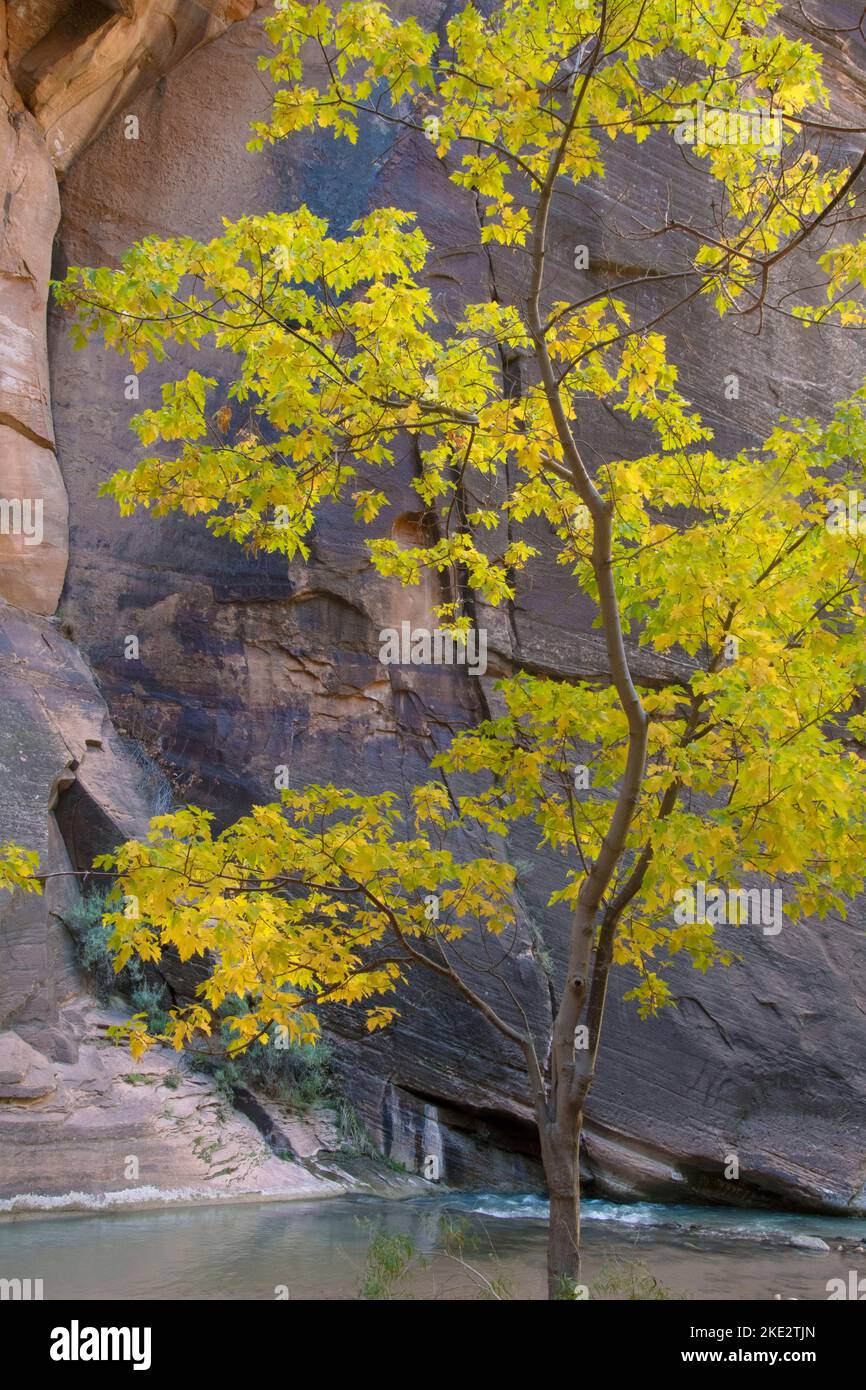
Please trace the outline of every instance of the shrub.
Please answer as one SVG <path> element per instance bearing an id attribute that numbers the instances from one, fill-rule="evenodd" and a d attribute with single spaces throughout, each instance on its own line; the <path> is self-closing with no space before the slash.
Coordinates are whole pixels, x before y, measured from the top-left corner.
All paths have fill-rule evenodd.
<path id="1" fill-rule="evenodd" d="M 165 987 L 147 971 L 140 959 L 134 956 L 125 968 L 115 974 L 112 955 L 108 945 L 110 932 L 104 921 L 106 906 L 106 893 L 98 889 L 80 897 L 68 913 L 65 920 L 73 938 L 79 962 L 88 974 L 101 1002 L 106 1003 L 116 993 L 127 999 L 135 1011 L 146 1014 L 150 1031 L 161 1032 L 168 1022 Z"/>

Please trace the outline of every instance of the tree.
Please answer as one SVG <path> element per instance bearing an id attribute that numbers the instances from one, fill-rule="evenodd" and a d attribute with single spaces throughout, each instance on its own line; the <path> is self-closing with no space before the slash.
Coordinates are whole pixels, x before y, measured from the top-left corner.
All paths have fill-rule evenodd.
<path id="1" fill-rule="evenodd" d="M 391 1022 L 394 991 L 415 968 L 440 975 L 524 1056 L 551 1204 L 548 1268 L 550 1296 L 568 1296 L 579 1277 L 579 1140 L 600 1045 L 608 978 L 614 964 L 632 969 L 630 997 L 644 1017 L 671 1001 L 665 966 L 682 951 L 700 971 L 735 959 L 729 925 L 748 921 L 773 935 L 788 920 L 844 907 L 863 884 L 864 834 L 861 689 L 866 675 L 860 527 L 838 508 L 861 478 L 866 387 L 817 420 L 781 420 L 760 449 L 717 455 L 710 430 L 680 393 L 660 325 L 700 297 L 758 327 L 769 312 L 860 329 L 866 243 L 843 239 L 858 215 L 863 164 L 836 166 L 818 54 L 772 27 L 776 0 L 719 0 L 711 8 L 678 0 L 515 0 L 454 15 L 442 39 L 377 3 L 309 6 L 289 0 L 268 23 L 276 54 L 265 63 L 277 85 L 272 117 L 254 131 L 257 146 L 319 125 L 352 142 L 364 118 L 423 132 L 482 215 L 482 238 L 516 259 L 526 290 L 514 303 L 474 303 L 451 325 L 422 279 L 431 247 L 409 212 L 377 208 L 338 237 L 308 210 L 241 218 L 209 243 L 151 238 L 128 251 L 119 269 L 73 269 L 58 291 L 82 343 L 95 333 L 141 368 L 208 340 L 225 353 L 228 388 L 192 369 L 162 385 L 163 404 L 132 422 L 143 446 L 168 445 L 105 484 L 126 515 L 139 507 L 201 515 L 215 534 L 301 562 L 318 508 L 351 493 L 358 523 L 376 529 L 400 437 L 416 438 L 427 543 L 405 548 L 378 536 L 367 543 L 378 572 L 412 585 L 428 570 L 442 579 L 441 629 L 465 641 L 479 612 L 506 599 L 538 548 L 525 528 L 542 520 L 547 544 L 596 606 L 609 669 L 598 681 L 504 680 L 491 718 L 454 738 L 408 803 L 324 785 L 286 792 L 221 831 L 195 806 L 154 820 L 149 837 L 99 861 L 117 877 L 110 920 L 118 970 L 134 954 L 156 961 L 167 946 L 210 961 L 200 1003 L 174 1012 L 166 1037 L 180 1048 L 231 999 L 235 1049 L 287 1035 L 313 1040 L 326 1003 L 360 1003 L 372 1029 Z M 706 188 L 707 225 L 660 197 L 659 221 L 638 234 L 669 245 L 671 268 L 629 275 L 571 299 L 551 298 L 549 222 L 558 201 L 601 183 L 615 141 L 633 150 L 652 135 L 691 164 Z M 508 832 L 527 823 L 563 868 L 533 956 L 552 997 L 549 1034 L 533 1037 L 519 996 L 506 978 L 507 1008 L 496 1007 L 460 941 L 493 933 L 507 959 L 516 932 Z M 632 456 L 590 459 L 578 443 L 585 409 L 599 399 L 634 423 Z M 773 288 L 821 229 L 825 300 Z M 677 657 L 677 675 L 659 689 L 634 680 L 634 656 L 641 647 Z M 140 1017 L 125 1028 L 136 1052 L 153 1041 Z M 548 950 L 559 931 L 567 968 L 552 970 Z M 521 391 L 503 380 L 503 362 L 520 360 Z M 646 286 L 668 297 L 661 309 L 641 310 Z M 325 74 L 318 86 L 304 83 L 314 55 Z M 467 795 L 453 794 L 449 775 L 472 779 Z"/>

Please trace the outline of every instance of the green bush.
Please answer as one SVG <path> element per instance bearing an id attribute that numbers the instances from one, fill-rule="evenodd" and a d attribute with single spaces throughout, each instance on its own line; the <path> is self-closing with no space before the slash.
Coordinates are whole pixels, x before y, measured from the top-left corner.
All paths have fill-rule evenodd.
<path id="1" fill-rule="evenodd" d="M 147 1015 L 149 1029 L 153 1032 L 162 1032 L 167 1022 L 166 1002 L 167 994 L 166 988 L 150 975 L 139 958 L 133 957 L 125 968 L 115 974 L 112 954 L 108 945 L 110 931 L 103 920 L 106 910 L 106 893 L 96 890 L 79 898 L 65 918 L 74 941 L 79 962 L 88 974 L 101 1001 L 106 1004 L 113 995 L 119 994 L 128 1000 L 134 1010 Z"/>
<path id="2" fill-rule="evenodd" d="M 194 1065 L 211 1073 L 221 1091 L 230 1099 L 236 1086 L 248 1086 L 269 1097 L 302 1109 L 332 1100 L 331 1051 L 324 1039 L 314 1046 L 291 1043 L 281 1048 L 274 1032 L 267 1045 L 257 1042 L 233 1058 L 227 1055 L 234 1036 L 224 1016 L 246 1012 L 244 1003 L 236 998 L 225 1001 L 218 1012 L 223 1056 L 219 1060 L 212 1054 L 195 1054 Z M 127 1000 L 136 1013 L 145 1013 L 151 1033 L 162 1034 L 168 1022 L 168 991 L 155 975 L 135 956 L 122 971 L 115 973 L 108 943 L 110 932 L 104 922 L 107 894 L 97 889 L 77 901 L 65 918 L 74 940 L 79 961 L 90 977 L 99 998 L 105 1004 L 117 993 Z"/>
<path id="3" fill-rule="evenodd" d="M 374 1230 L 368 1247 L 364 1271 L 358 1286 L 357 1295 L 359 1299 L 373 1301 L 389 1301 L 395 1297 L 397 1286 L 415 1264 L 420 1263 L 413 1241 L 408 1235 L 398 1234 L 392 1235 L 380 1230 Z"/>
<path id="4" fill-rule="evenodd" d="M 154 1034 L 164 1033 L 169 1021 L 169 1016 L 165 1006 L 166 1000 L 166 989 L 161 985 L 144 981 L 135 985 L 130 994 L 130 1002 L 135 1012 L 146 1014 L 149 1031 Z"/>
<path id="5" fill-rule="evenodd" d="M 660 1284 L 642 1261 L 616 1259 L 602 1268 L 598 1276 L 588 1287 L 591 1299 L 656 1301 L 672 1299 L 673 1295 L 669 1289 Z"/>
<path id="6" fill-rule="evenodd" d="M 349 1156 L 358 1157 L 382 1158 L 374 1141 L 353 1107 L 347 1100 L 340 1098 L 336 1105 L 336 1126 L 340 1142 L 340 1151 Z"/>
<path id="7" fill-rule="evenodd" d="M 314 1046 L 290 1043 L 280 1046 L 275 1029 L 271 1030 L 268 1043 L 254 1042 L 245 1051 L 232 1055 L 228 1053 L 235 1036 L 224 1018 L 228 1014 L 241 1014 L 245 1012 L 244 1002 L 233 999 L 225 1001 L 218 1011 L 222 1018 L 220 1030 L 221 1054 L 199 1053 L 194 1055 L 193 1066 L 210 1072 L 218 1086 L 230 1100 L 235 1087 L 248 1087 L 270 1098 L 302 1110 L 332 1101 L 331 1050 L 326 1040 L 321 1040 Z"/>
<path id="8" fill-rule="evenodd" d="M 257 1041 L 231 1061 L 238 1069 L 242 1084 L 246 1084 L 275 1099 L 287 1101 L 304 1108 L 327 1101 L 331 1097 L 332 1083 L 330 1072 L 331 1052 L 329 1045 L 323 1039 L 314 1046 L 291 1043 L 279 1048 L 273 1038 L 265 1045 Z"/>

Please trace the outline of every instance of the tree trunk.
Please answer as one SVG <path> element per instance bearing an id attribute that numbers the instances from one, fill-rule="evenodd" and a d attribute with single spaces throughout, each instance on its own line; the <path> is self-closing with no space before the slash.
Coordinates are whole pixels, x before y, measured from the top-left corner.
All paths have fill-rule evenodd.
<path id="1" fill-rule="evenodd" d="M 571 1298 L 573 1287 L 580 1282 L 580 1189 L 579 1148 L 582 1117 L 578 1114 L 550 1125 L 542 1145 L 543 1162 L 549 1191 L 550 1208 L 547 1267 L 549 1299 Z"/>

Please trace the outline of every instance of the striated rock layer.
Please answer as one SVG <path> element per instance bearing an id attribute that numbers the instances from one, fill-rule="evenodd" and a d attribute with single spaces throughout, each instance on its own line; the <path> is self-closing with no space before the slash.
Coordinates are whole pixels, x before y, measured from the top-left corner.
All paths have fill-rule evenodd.
<path id="1" fill-rule="evenodd" d="M 136 1134 L 148 1156 L 146 1181 L 165 1186 L 214 1178 L 176 1126 L 188 1101 L 204 1133 L 209 1103 L 159 1080 L 126 1082 L 138 1069 L 105 1047 L 72 960 L 64 924 L 73 892 L 68 874 L 121 836 L 142 832 L 154 794 L 120 729 L 171 769 L 178 793 L 232 816 L 272 792 L 274 767 L 288 763 L 294 781 L 334 779 L 370 790 L 410 786 L 451 732 L 496 706 L 492 685 L 453 671 L 384 669 L 378 662 L 379 628 L 427 616 L 433 595 L 405 592 L 373 576 L 349 508 L 331 508 L 318 522 L 310 565 L 288 568 L 275 557 L 253 560 L 184 519 L 119 521 L 113 504 L 97 497 L 98 484 L 135 454 L 128 415 L 158 400 L 158 377 L 144 376 L 140 405 L 125 401 L 125 365 L 95 348 L 76 356 L 57 320 L 46 352 L 45 315 L 51 246 L 59 210 L 55 173 L 67 174 L 56 264 L 112 262 L 131 240 L 148 233 L 211 236 L 223 216 L 308 203 L 341 230 L 372 204 L 414 207 L 437 250 L 429 281 L 446 309 L 490 295 L 521 297 L 522 262 L 480 247 L 477 206 L 450 183 L 427 142 L 370 126 L 355 149 L 306 137 L 256 157 L 245 150 L 249 122 L 268 108 L 256 60 L 266 43 L 251 0 L 40 0 L 0 3 L 0 498 L 42 501 L 43 543 L 0 527 L 0 837 L 37 848 L 49 875 L 46 896 L 0 903 L 0 1191 L 123 1188 L 116 1161 Z M 782 1202 L 814 1207 L 864 1207 L 864 946 L 860 906 L 847 919 L 789 929 L 776 939 L 739 932 L 742 966 L 705 977 L 675 972 L 678 1009 L 645 1025 L 614 995 L 587 1127 L 584 1168 L 597 1190 L 615 1194 Z M 347 1011 L 333 1021 L 338 1070 L 364 1121 L 389 1154 L 412 1169 L 432 1153 L 449 1183 L 526 1185 L 540 1181 L 520 1059 L 438 983 L 418 979 L 395 1027 L 370 1038 Z M 779 413 L 817 413 L 862 380 L 865 365 L 851 335 L 799 334 L 786 319 L 767 320 L 760 337 L 724 329 L 695 307 L 671 341 L 684 387 L 729 449 L 757 442 Z M 615 278 L 625 265 L 663 266 L 658 243 L 629 240 L 635 217 L 701 196 L 668 144 L 650 143 L 618 152 L 606 185 L 556 218 L 551 253 L 551 294 L 575 285 L 574 246 L 588 244 L 592 277 Z M 565 677 L 603 672 L 604 653 L 587 607 L 544 555 L 507 612 L 486 614 L 492 675 L 520 667 Z M 527 844 L 514 843 L 521 876 L 521 941 L 511 980 L 540 1029 L 548 1006 L 528 954 L 532 932 L 541 932 L 557 958 L 560 920 L 546 905 L 556 867 Z M 862 125 L 863 44 L 823 35 L 839 124 Z M 612 455 L 640 447 L 621 422 L 602 410 L 586 419 L 587 440 Z M 414 461 L 408 449 L 386 527 L 411 536 L 418 499 L 409 487 Z M 641 654 L 641 679 L 668 680 L 676 665 Z M 401 7 L 442 23 L 455 6 L 426 0 Z M 842 26 L 845 5 L 815 3 L 814 18 Z M 731 370 L 741 377 L 740 400 L 725 401 L 722 382 Z M 726 1155 L 738 1154 L 741 1182 L 723 1180 Z M 139 637 L 139 658 L 125 660 L 127 635 Z M 61 626 L 52 618 L 66 577 Z M 184 971 L 173 982 L 188 991 L 195 973 Z"/>
<path id="2" fill-rule="evenodd" d="M 186 1069 L 172 1052 L 159 1048 L 137 1063 L 103 1036 L 106 1025 L 119 1019 L 85 1000 L 69 1004 L 61 1014 L 67 1035 L 77 1040 L 76 1058 L 54 1066 L 50 1080 L 37 1077 L 35 1063 L 16 1091 L 17 1104 L 4 1104 L 4 1036 L 0 1034 L 0 1212 L 53 1209 L 39 1197 L 63 1198 L 57 1205 L 86 1208 L 106 1193 L 128 1204 L 145 1204 L 163 1194 L 187 1201 L 235 1199 L 262 1193 L 287 1199 L 330 1196 L 346 1190 L 346 1184 L 320 1176 L 294 1161 L 277 1157 L 252 1122 L 235 1111 L 210 1079 Z M 19 1039 L 18 1052 L 27 1046 Z"/>
<path id="3" fill-rule="evenodd" d="M 134 454 L 128 415 L 158 401 L 158 375 L 144 376 L 140 407 L 123 400 L 124 364 L 94 348 L 75 356 L 58 321 L 52 339 L 56 426 L 71 510 L 70 571 L 63 612 L 102 682 L 112 714 L 170 766 L 183 794 L 230 817 L 272 793 L 275 766 L 288 763 L 294 783 L 328 779 L 369 790 L 410 786 L 452 731 L 476 720 L 496 701 L 491 686 L 456 671 L 385 668 L 378 663 L 378 630 L 429 611 L 430 595 L 405 592 L 373 575 L 348 508 L 332 507 L 318 519 L 310 565 L 286 567 L 277 557 L 253 559 L 184 518 L 119 520 L 113 504 L 96 496 L 99 483 Z M 671 975 L 679 1007 L 645 1024 L 613 994 L 599 1074 L 590 1102 L 584 1168 L 598 1190 L 614 1194 L 784 1203 L 824 1209 L 866 1206 L 863 1055 L 866 1042 L 866 950 L 859 904 L 847 919 L 789 928 L 775 939 L 739 929 L 743 965 L 702 977 L 682 968 Z M 147 234 L 213 235 L 223 215 L 308 203 L 340 230 L 377 202 L 415 208 L 437 252 L 429 279 L 443 307 L 456 310 L 466 298 L 521 296 L 522 260 L 481 248 L 476 203 L 453 186 L 425 140 L 369 126 L 355 148 L 304 136 L 260 156 L 245 151 L 249 122 L 267 108 L 255 58 L 266 48 L 259 20 L 251 18 L 137 100 L 141 139 L 127 142 L 115 118 L 65 182 L 60 254 L 63 262 L 114 262 L 130 239 Z M 439 983 L 418 979 L 395 1027 L 369 1038 L 348 1012 L 334 1020 L 338 1068 L 366 1123 L 388 1152 L 411 1167 L 436 1152 L 446 1180 L 475 1185 L 539 1181 L 521 1059 Z M 850 335 L 800 331 L 785 318 L 768 316 L 760 336 L 719 325 L 708 306 L 695 306 L 669 333 L 683 388 L 714 427 L 720 449 L 756 444 L 781 412 L 817 414 L 863 379 L 865 358 Z M 635 150 L 620 141 L 605 186 L 559 213 L 553 225 L 550 294 L 575 286 L 574 247 L 588 244 L 592 279 L 616 277 L 625 265 L 664 266 L 656 242 L 629 240 L 636 218 L 703 196 L 672 146 L 659 138 Z M 520 667 L 568 677 L 604 670 L 603 652 L 588 609 L 549 559 L 543 550 L 508 612 L 485 614 L 493 675 Z M 527 844 L 514 844 L 520 863 L 524 944 L 512 967 L 512 981 L 540 1028 L 549 1005 L 528 956 L 531 927 L 560 955 L 561 919 L 546 906 L 556 867 Z M 838 123 L 861 124 L 863 47 L 852 38 L 827 44 L 828 71 Z M 640 450 L 630 427 L 601 409 L 587 417 L 586 436 L 602 455 Z M 386 526 L 397 536 L 413 526 L 412 458 L 408 450 Z M 637 671 L 645 681 L 670 678 L 675 666 L 642 654 Z M 453 7 L 427 0 L 404 8 L 442 22 Z M 722 1172 L 729 1153 L 740 1157 L 740 1183 L 726 1183 Z M 740 399 L 725 400 L 724 377 L 737 371 Z M 125 660 L 125 635 L 139 636 L 140 659 Z M 205 354 L 200 369 L 218 376 L 222 366 Z M 650 285 L 647 310 L 664 302 Z"/>
<path id="4" fill-rule="evenodd" d="M 109 120 L 184 56 L 257 8 L 253 0 L 108 0 L 38 0 L 10 5 L 0 0 L 0 782 L 0 843 L 18 842 L 38 852 L 46 883 L 43 896 L 0 894 L 0 1186 L 9 1193 L 46 1182 L 47 1190 L 94 1189 L 100 1165 L 94 1155 L 68 1142 L 87 1089 L 69 1084 L 81 1061 L 79 1004 L 86 1009 L 86 986 L 75 966 L 65 919 L 77 896 L 73 869 L 90 866 L 94 851 L 144 830 L 154 808 L 151 765 L 117 734 L 88 663 L 53 618 L 63 586 L 68 556 L 68 502 L 56 454 L 46 340 L 46 310 L 53 243 L 60 212 L 57 176 Z M 98 1088 L 102 1127 L 91 1135 L 133 1133 L 117 1119 L 128 1099 L 109 1066 L 100 1066 L 106 1082 Z M 181 1161 L 163 1164 L 159 1183 L 169 1185 L 187 1172 Z"/>
<path id="5" fill-rule="evenodd" d="M 45 338 L 46 307 L 53 240 L 59 216 L 58 177 L 116 115 L 135 117 L 134 100 L 190 53 L 260 7 L 260 0 L 92 0 L 78 6 L 70 0 L 38 0 L 34 5 L 9 5 L 0 0 L 0 456 L 2 463 L 0 531 L 0 599 L 44 616 L 55 611 L 64 580 L 67 556 L 67 501 L 55 454 Z M 28 522 L 7 513 L 9 505 L 27 509 Z M 33 507 L 39 510 L 38 530 L 33 521 Z"/>

